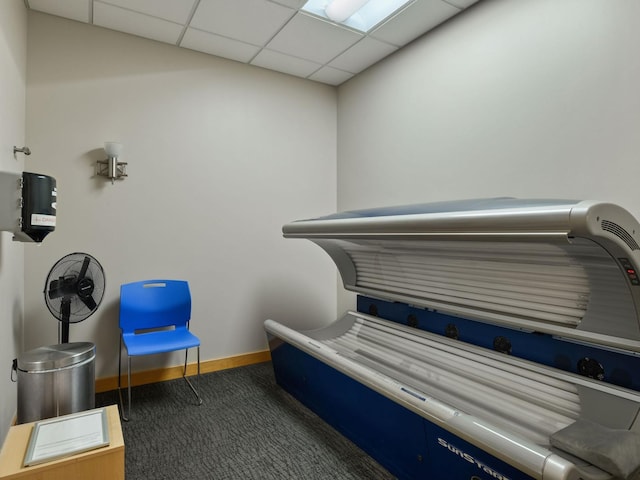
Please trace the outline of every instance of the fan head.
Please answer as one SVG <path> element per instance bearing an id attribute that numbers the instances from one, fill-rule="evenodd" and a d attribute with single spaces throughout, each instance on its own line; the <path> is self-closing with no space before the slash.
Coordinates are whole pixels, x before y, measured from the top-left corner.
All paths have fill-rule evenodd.
<path id="1" fill-rule="evenodd" d="M 105 288 L 105 276 L 101 265 L 95 258 L 86 253 L 76 252 L 61 258 L 51 269 L 46 280 L 44 294 L 46 304 L 51 314 L 63 323 L 77 323 L 86 319 L 95 311 L 102 300 Z"/>

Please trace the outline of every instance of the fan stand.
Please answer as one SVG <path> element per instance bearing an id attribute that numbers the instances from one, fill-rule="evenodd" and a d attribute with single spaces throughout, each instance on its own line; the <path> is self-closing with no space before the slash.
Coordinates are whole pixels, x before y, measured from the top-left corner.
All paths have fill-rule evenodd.
<path id="1" fill-rule="evenodd" d="M 60 321 L 59 332 L 59 340 L 61 344 L 69 343 L 69 338 L 70 322 L 69 324 L 71 305 L 71 297 L 63 297 L 61 302 L 61 306 L 62 320 Z"/>

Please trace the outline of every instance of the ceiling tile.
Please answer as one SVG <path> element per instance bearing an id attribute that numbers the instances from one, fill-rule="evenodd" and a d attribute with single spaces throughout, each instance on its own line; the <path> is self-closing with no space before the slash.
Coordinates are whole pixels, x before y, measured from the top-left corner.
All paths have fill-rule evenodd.
<path id="1" fill-rule="evenodd" d="M 258 52 L 260 48 L 246 43 L 191 28 L 188 28 L 180 45 L 180 46 L 194 50 L 246 63 L 250 61 Z"/>
<path id="2" fill-rule="evenodd" d="M 183 29 L 181 25 L 171 22 L 99 2 L 95 2 L 93 12 L 94 24 L 100 26 L 143 37 L 168 43 L 176 43 Z"/>
<path id="3" fill-rule="evenodd" d="M 307 0 L 267 0 L 275 3 L 280 4 L 291 8 L 295 8 L 296 9 L 301 7 L 305 4 Z"/>
<path id="4" fill-rule="evenodd" d="M 270 41 L 267 48 L 319 63 L 323 64 L 330 61 L 361 39 L 363 35 L 302 13 L 297 13 L 293 19 Z"/>
<path id="5" fill-rule="evenodd" d="M 370 36 L 398 46 L 403 46 L 460 11 L 459 9 L 441 0 L 418 0 L 410 5 L 399 15 L 392 18 L 370 33 Z"/>
<path id="6" fill-rule="evenodd" d="M 344 71 L 330 67 L 325 66 L 307 78 L 312 80 L 331 85 L 337 86 L 354 76 L 349 72 Z"/>
<path id="7" fill-rule="evenodd" d="M 192 10 L 195 4 L 195 0 L 183 0 L 179 1 L 169 0 L 103 0 L 103 2 L 131 10 L 160 18 L 182 24 L 186 23 L 189 19 Z"/>
<path id="8" fill-rule="evenodd" d="M 462 9 L 466 8 L 477 2 L 479 0 L 443 0 L 448 3 L 453 4 L 452 5 Z"/>
<path id="9" fill-rule="evenodd" d="M 282 27 L 294 14 L 295 10 L 270 2 L 262 0 L 201 0 L 190 24 L 191 27 L 242 41 L 259 46 L 264 46 Z"/>
<path id="10" fill-rule="evenodd" d="M 361 71 L 397 50 L 397 47 L 370 37 L 366 37 L 329 63 L 330 66 L 353 73 L 357 73 Z"/>
<path id="11" fill-rule="evenodd" d="M 29 7 L 32 9 L 58 16 L 87 23 L 90 21 L 89 15 L 90 13 L 90 0 L 68 0 L 64 2 L 59 1 L 53 2 L 49 0 L 29 0 Z"/>
<path id="12" fill-rule="evenodd" d="M 302 59 L 293 57 L 274 51 L 263 49 L 251 62 L 251 64 L 265 68 L 282 72 L 301 77 L 306 77 L 322 66 L 321 65 Z"/>
<path id="13" fill-rule="evenodd" d="M 307 78 L 332 85 L 338 85 L 478 1 L 474 0 L 416 0 L 368 34 L 298 11 L 307 0 L 24 0 L 25 5 L 30 9 L 135 35 L 225 58 Z"/>

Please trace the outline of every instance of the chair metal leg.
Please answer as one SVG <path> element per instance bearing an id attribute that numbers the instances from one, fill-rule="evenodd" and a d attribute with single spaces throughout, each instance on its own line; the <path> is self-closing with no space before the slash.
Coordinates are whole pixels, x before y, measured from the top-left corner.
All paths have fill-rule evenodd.
<path id="1" fill-rule="evenodd" d="M 130 418 L 131 410 L 131 404 L 132 400 L 131 395 L 131 357 L 129 356 L 127 357 L 128 369 L 128 408 L 127 419 Z"/>
<path id="2" fill-rule="evenodd" d="M 118 368 L 118 389 L 122 421 L 129 421 L 131 413 L 132 398 L 131 389 L 131 358 L 127 353 L 127 404 L 126 415 L 125 412 L 124 403 L 122 393 L 121 376 L 122 364 L 122 336 L 120 339 L 120 346 Z M 203 401 L 199 394 L 200 374 L 200 349 L 198 345 L 197 350 L 197 367 L 196 386 L 195 388 L 187 375 L 188 355 L 188 349 L 185 350 L 185 361 L 183 373 L 183 377 L 190 388 L 196 397 L 197 401 L 197 405 L 202 405 Z"/>
<path id="3" fill-rule="evenodd" d="M 118 391 L 120 406 L 121 416 L 124 421 L 128 421 L 130 412 L 130 404 L 131 398 L 129 395 L 129 401 L 128 406 L 129 410 L 129 414 L 125 415 L 124 405 L 122 396 L 121 381 L 121 377 L 122 343 L 123 343 L 122 336 L 120 336 L 119 351 L 118 374 Z M 130 375 L 129 377 L 129 381 L 128 385 L 130 386 Z"/>
<path id="4" fill-rule="evenodd" d="M 183 377 L 192 391 L 195 395 L 197 400 L 197 405 L 202 405 L 203 402 L 199 394 L 200 372 L 200 351 L 198 345 L 197 350 L 197 389 L 193 386 L 186 374 L 187 372 L 187 365 L 188 349 L 185 350 L 185 362 L 183 374 Z"/>

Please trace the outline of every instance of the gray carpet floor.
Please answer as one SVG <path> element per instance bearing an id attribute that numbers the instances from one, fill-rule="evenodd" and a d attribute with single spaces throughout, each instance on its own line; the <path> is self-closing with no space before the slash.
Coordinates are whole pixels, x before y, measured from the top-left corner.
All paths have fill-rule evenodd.
<path id="1" fill-rule="evenodd" d="M 122 422 L 125 445 L 125 468 L 127 480 L 148 479 L 160 480 L 203 479 L 227 480 L 248 479 L 351 479 L 384 480 L 395 478 L 354 444 L 340 434 L 278 386 L 275 382 L 271 362 L 200 375 L 200 389 L 204 404 L 195 406 L 195 398 L 183 379 L 132 388 L 133 408 L 130 422 Z M 118 403 L 117 391 L 110 391 L 96 395 L 96 407 Z"/>

